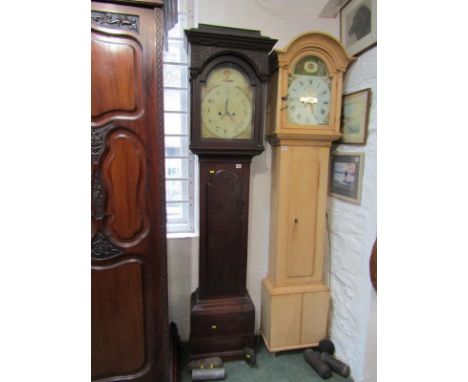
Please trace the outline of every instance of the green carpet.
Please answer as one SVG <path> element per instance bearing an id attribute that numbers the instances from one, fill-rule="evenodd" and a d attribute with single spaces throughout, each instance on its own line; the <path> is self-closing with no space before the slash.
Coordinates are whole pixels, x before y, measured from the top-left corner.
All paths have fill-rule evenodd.
<path id="1" fill-rule="evenodd" d="M 226 371 L 226 381 L 233 382 L 299 382 L 306 381 L 315 382 L 324 381 L 303 359 L 303 350 L 282 352 L 278 353 L 274 356 L 268 352 L 263 345 L 257 348 L 257 365 L 251 368 L 245 361 L 233 361 L 224 363 Z M 182 349 L 181 372 L 181 382 L 187 382 L 191 381 L 191 375 L 187 367 L 188 359 L 188 349 L 185 343 Z M 352 377 L 344 378 L 333 372 L 332 377 L 326 381 L 333 382 L 352 382 Z"/>

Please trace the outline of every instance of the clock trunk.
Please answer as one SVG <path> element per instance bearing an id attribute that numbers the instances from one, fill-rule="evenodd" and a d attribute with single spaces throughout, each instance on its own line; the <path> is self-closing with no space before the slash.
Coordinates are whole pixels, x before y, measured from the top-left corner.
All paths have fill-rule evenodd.
<path id="1" fill-rule="evenodd" d="M 247 246 L 250 167 L 251 158 L 246 157 L 201 156 L 200 161 L 200 265 L 199 288 L 191 295 L 191 327 L 190 340 L 192 357 L 197 358 L 219 355 L 226 357 L 241 356 L 244 346 L 254 347 L 254 337 L 255 309 L 246 287 Z"/>

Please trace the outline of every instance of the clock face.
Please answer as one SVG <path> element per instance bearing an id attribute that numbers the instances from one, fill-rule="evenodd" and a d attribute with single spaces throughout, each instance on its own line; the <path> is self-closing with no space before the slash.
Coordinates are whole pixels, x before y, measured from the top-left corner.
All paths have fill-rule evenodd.
<path id="1" fill-rule="evenodd" d="M 202 87 L 201 118 L 202 126 L 201 137 L 206 138 L 229 139 L 251 139 L 252 135 L 253 95 L 253 90 L 246 76 L 236 68 L 228 65 L 223 65 L 216 68 L 209 74 L 206 84 Z"/>
<path id="2" fill-rule="evenodd" d="M 287 111 L 287 121 L 289 124 L 310 125 L 325 125 L 329 124 L 330 107 L 331 97 L 331 81 L 328 75 L 325 64 L 319 59 L 313 56 L 306 56 L 297 63 L 293 71 L 293 74 L 289 76 L 288 86 Z"/>

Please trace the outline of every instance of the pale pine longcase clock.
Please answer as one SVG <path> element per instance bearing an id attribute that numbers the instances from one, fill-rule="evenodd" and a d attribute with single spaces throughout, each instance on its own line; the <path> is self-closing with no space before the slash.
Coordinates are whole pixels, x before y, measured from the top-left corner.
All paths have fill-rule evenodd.
<path id="1" fill-rule="evenodd" d="M 260 35 L 259 31 L 246 30 L 200 24 L 198 28 L 186 31 L 191 56 L 190 71 L 191 93 L 191 151 L 199 156 L 200 168 L 200 226 L 199 287 L 191 295 L 190 338 L 191 358 L 202 358 L 216 355 L 226 358 L 242 357 L 244 347 L 254 347 L 255 308 L 246 287 L 247 246 L 249 199 L 250 165 L 252 157 L 263 152 L 263 128 L 266 112 L 266 84 L 269 74 L 268 54 L 277 41 Z"/>
<path id="2" fill-rule="evenodd" d="M 267 347 L 271 352 L 313 346 L 326 337 L 330 297 L 328 288 L 324 280 L 324 243 L 326 231 L 326 208 L 329 160 L 331 142 L 339 138 L 343 74 L 352 60 L 337 40 L 327 34 L 312 32 L 300 35 L 283 49 L 273 51 L 270 55 L 271 76 L 269 89 L 267 138 L 272 146 L 272 179 L 269 260 L 268 277 L 262 281 L 262 307 L 261 332 Z"/>

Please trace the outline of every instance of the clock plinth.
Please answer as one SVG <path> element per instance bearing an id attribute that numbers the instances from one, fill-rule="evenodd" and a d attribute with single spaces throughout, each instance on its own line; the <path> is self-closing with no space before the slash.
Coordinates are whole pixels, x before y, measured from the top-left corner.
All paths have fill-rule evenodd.
<path id="1" fill-rule="evenodd" d="M 322 283 L 313 284 L 309 283 L 279 286 L 267 277 L 262 283 L 262 336 L 268 351 L 275 352 L 310 347 L 318 345 L 319 341 L 326 337 L 329 306 L 329 289 Z"/>
<path id="2" fill-rule="evenodd" d="M 272 52 L 270 62 L 272 70 L 268 107 L 269 120 L 267 138 L 272 146 L 272 182 L 270 224 L 270 245 L 268 277 L 262 281 L 262 306 L 261 331 L 267 348 L 272 352 L 310 347 L 327 337 L 327 328 L 330 299 L 330 292 L 324 280 L 324 243 L 326 235 L 326 213 L 330 150 L 331 142 L 339 138 L 343 74 L 351 60 L 338 41 L 326 34 L 313 32 L 303 34 L 291 42 L 285 49 Z"/>
<path id="3" fill-rule="evenodd" d="M 190 342 L 191 358 L 193 359 L 220 356 L 226 359 L 237 359 L 243 357 L 243 349 L 246 347 L 254 348 L 255 338 L 254 332 L 255 320 L 255 308 L 247 291 L 243 297 L 235 297 L 199 300 L 199 291 L 198 289 L 191 295 L 191 325 Z"/>
<path id="4" fill-rule="evenodd" d="M 211 26 L 200 24 L 199 28 L 186 31 L 191 53 L 190 75 L 191 91 L 191 151 L 199 156 L 200 170 L 200 225 L 199 288 L 192 294 L 191 305 L 190 349 L 192 358 L 219 356 L 226 358 L 241 358 L 245 347 L 254 347 L 255 309 L 246 287 L 247 247 L 250 170 L 251 158 L 263 151 L 263 127 L 266 110 L 266 82 L 269 76 L 268 55 L 276 41 L 263 36 L 257 31 Z"/>

